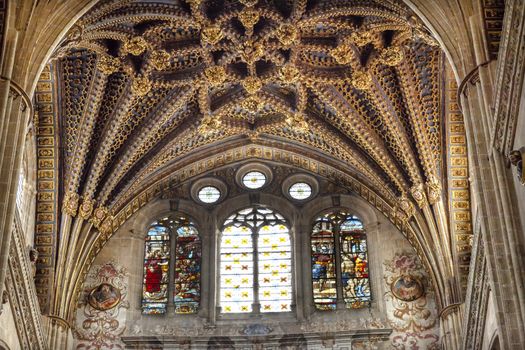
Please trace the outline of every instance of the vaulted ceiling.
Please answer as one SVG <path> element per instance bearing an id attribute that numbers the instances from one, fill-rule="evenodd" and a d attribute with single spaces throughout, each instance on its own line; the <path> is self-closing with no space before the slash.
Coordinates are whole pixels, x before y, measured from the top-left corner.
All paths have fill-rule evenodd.
<path id="1" fill-rule="evenodd" d="M 60 148 L 57 167 L 63 175 L 57 197 L 63 198 L 63 213 L 57 267 L 66 256 L 82 256 L 84 273 L 91 257 L 120 223 L 109 220 L 146 189 L 186 165 L 211 155 L 252 144 L 292 151 L 309 159 L 330 162 L 378 196 L 393 213 L 390 217 L 407 221 L 420 208 L 419 217 L 429 221 L 420 231 L 432 232 L 433 237 L 418 237 L 420 247 L 425 246 L 436 271 L 449 268 L 435 274 L 452 274 L 450 244 L 447 237 L 447 218 L 442 209 L 437 220 L 427 206 L 445 197 L 444 167 L 445 65 L 444 54 L 425 28 L 405 5 L 395 0 L 174 0 L 170 1 L 104 0 L 97 4 L 76 23 L 57 48 L 37 88 L 36 103 L 40 121 L 49 122 L 48 115 L 56 118 L 59 137 L 49 143 Z M 80 279 L 68 281 L 67 272 L 55 278 L 55 285 L 70 284 L 68 294 L 79 288 Z M 103 234 L 100 242 L 89 233 L 91 223 Z M 79 215 L 81 220 L 73 225 L 68 218 Z M 39 156 L 47 157 L 49 152 L 39 149 Z M 47 98 L 39 90 L 51 90 Z"/>
<path id="2" fill-rule="evenodd" d="M 119 197 L 129 195 L 130 189 L 146 185 L 149 176 L 175 159 L 197 148 L 237 137 L 259 142 L 270 139 L 303 145 L 342 160 L 368 184 L 390 198 L 396 198 L 423 184 L 436 185 L 441 163 L 441 88 L 442 52 L 408 9 L 394 1 L 193 1 L 103 1 L 80 19 L 56 52 L 59 87 L 59 105 L 66 193 L 75 193 L 102 206 L 112 206 Z"/>

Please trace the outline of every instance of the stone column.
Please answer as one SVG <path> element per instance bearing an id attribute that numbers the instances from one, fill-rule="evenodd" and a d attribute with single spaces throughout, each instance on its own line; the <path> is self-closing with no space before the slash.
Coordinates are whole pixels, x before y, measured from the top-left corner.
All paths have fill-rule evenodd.
<path id="1" fill-rule="evenodd" d="M 63 319 L 59 317 L 55 316 L 44 316 L 44 323 L 47 335 L 49 349 L 57 349 L 66 350 L 73 349 L 74 343 L 73 335 L 69 323 Z"/>
<path id="2" fill-rule="evenodd" d="M 18 177 L 21 164 L 22 147 L 24 138 L 25 126 L 31 112 L 29 99 L 23 90 L 10 81 L 4 79 L 0 81 L 0 214 L 0 295 L 4 287 L 4 283 L 7 271 L 7 262 L 9 251 L 10 240 L 16 205 L 16 193 L 18 181 Z"/>
<path id="3" fill-rule="evenodd" d="M 460 349 L 462 338 L 461 330 L 462 328 L 462 322 L 463 304 L 451 304 L 441 310 L 440 317 L 440 336 L 443 348 L 443 349 L 448 350 L 455 350 Z"/>

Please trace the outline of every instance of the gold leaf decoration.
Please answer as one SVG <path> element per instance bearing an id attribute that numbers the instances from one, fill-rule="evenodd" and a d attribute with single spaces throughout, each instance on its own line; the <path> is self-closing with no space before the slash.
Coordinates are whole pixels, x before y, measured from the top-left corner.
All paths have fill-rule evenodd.
<path id="1" fill-rule="evenodd" d="M 221 29 L 218 25 L 210 25 L 212 26 L 205 27 L 201 32 L 201 42 L 204 44 L 209 44 L 214 45 L 218 43 L 223 37 L 224 36 Z"/>
<path id="2" fill-rule="evenodd" d="M 297 113 L 295 114 L 289 115 L 285 120 L 286 124 L 293 129 L 300 132 L 305 132 L 309 131 L 309 126 L 304 117 L 301 113 Z"/>
<path id="3" fill-rule="evenodd" d="M 147 78 L 149 77 L 144 76 L 140 76 L 136 77 L 133 81 L 131 88 L 133 93 L 138 96 L 144 96 L 150 91 L 152 87 L 152 82 Z"/>
<path id="4" fill-rule="evenodd" d="M 137 56 L 141 54 L 147 49 L 148 45 L 145 39 L 139 36 L 137 36 L 130 39 L 124 43 L 123 49 L 125 53 L 128 53 Z"/>
<path id="5" fill-rule="evenodd" d="M 287 64 L 280 68 L 279 75 L 281 80 L 286 83 L 294 83 L 298 80 L 299 76 L 299 70 L 293 65 L 291 64 Z"/>
<path id="6" fill-rule="evenodd" d="M 222 84 L 226 79 L 226 72 L 223 66 L 213 66 L 205 69 L 204 74 L 205 72 L 206 79 L 209 84 L 213 86 L 216 86 Z"/>
<path id="7" fill-rule="evenodd" d="M 202 135 L 207 135 L 219 129 L 222 124 L 222 121 L 218 118 L 211 115 L 208 115 L 203 118 L 201 123 L 198 128 L 198 132 Z"/>
<path id="8" fill-rule="evenodd" d="M 372 79 L 371 75 L 367 72 L 363 71 L 357 71 L 353 73 L 352 78 L 352 85 L 356 88 L 360 90 L 368 90 L 370 87 L 372 83 Z"/>
<path id="9" fill-rule="evenodd" d="M 419 207 L 422 208 L 425 204 L 426 196 L 424 191 L 423 184 L 419 183 L 420 184 L 415 184 L 411 189 L 412 196 L 416 202 Z"/>
<path id="10" fill-rule="evenodd" d="M 99 207 L 95 209 L 94 210 L 93 215 L 91 219 L 91 221 L 96 228 L 99 228 L 101 224 L 104 220 L 108 214 L 108 209 L 105 207 Z"/>
<path id="11" fill-rule="evenodd" d="M 262 85 L 262 81 L 257 77 L 255 77 L 249 76 L 242 81 L 241 84 L 244 88 L 249 94 L 254 94 L 258 92 L 261 89 Z"/>
<path id="12" fill-rule="evenodd" d="M 264 54 L 264 49 L 262 45 L 258 43 L 255 43 L 251 40 L 247 40 L 243 45 L 242 51 L 240 53 L 241 58 L 244 62 L 248 64 L 252 64 L 260 59 Z"/>
<path id="13" fill-rule="evenodd" d="M 156 50 L 151 53 L 151 55 L 150 59 L 151 63 L 154 68 L 155 69 L 160 71 L 168 67 L 170 63 L 170 54 L 164 50 Z"/>
<path id="14" fill-rule="evenodd" d="M 255 96 L 246 99 L 242 102 L 241 106 L 249 112 L 251 113 L 255 113 L 262 109 L 264 106 L 264 102 Z"/>
<path id="15" fill-rule="evenodd" d="M 84 220 L 88 219 L 91 215 L 93 211 L 94 205 L 94 201 L 88 198 L 84 198 L 79 208 L 79 214 Z"/>
<path id="16" fill-rule="evenodd" d="M 80 198 L 78 194 L 70 191 L 65 194 L 63 202 L 63 212 L 70 215 L 71 216 L 76 216 L 78 208 Z"/>
<path id="17" fill-rule="evenodd" d="M 282 24 L 281 24 L 277 30 L 276 35 L 281 44 L 285 46 L 289 46 L 293 44 L 296 44 L 299 40 L 299 34 L 298 30 L 294 25 L 286 23 Z"/>
<path id="18" fill-rule="evenodd" d="M 351 50 L 348 46 L 343 44 L 335 48 L 330 51 L 331 56 L 335 59 L 337 63 L 344 65 L 345 65 L 351 62 L 353 54 L 352 54 Z"/>
<path id="19" fill-rule="evenodd" d="M 382 50 L 379 57 L 380 62 L 386 65 L 391 66 L 397 66 L 402 61 L 404 57 L 403 52 L 400 47 L 395 46 L 393 46 Z"/>
<path id="20" fill-rule="evenodd" d="M 249 8 L 245 8 L 238 16 L 238 17 L 240 21 L 246 29 L 246 30 L 250 31 L 252 30 L 254 25 L 259 21 L 259 14 L 256 10 Z"/>
<path id="21" fill-rule="evenodd" d="M 441 193 L 442 189 L 440 184 L 436 177 L 432 176 L 429 179 L 426 184 L 428 196 L 428 199 L 430 204 L 434 204 L 439 201 L 441 197 Z"/>
<path id="22" fill-rule="evenodd" d="M 361 47 L 365 46 L 373 40 L 373 36 L 371 32 L 367 31 L 355 31 L 357 32 L 353 32 L 350 36 L 350 41 L 356 45 L 356 46 Z"/>
<path id="23" fill-rule="evenodd" d="M 259 0 L 240 0 L 238 1 L 244 5 L 244 6 L 248 7 L 252 7 L 256 5 L 258 1 Z"/>
<path id="24" fill-rule="evenodd" d="M 99 70 L 103 73 L 107 75 L 113 74 L 114 73 L 120 69 L 120 60 L 109 55 L 102 55 L 99 60 L 97 66 Z"/>

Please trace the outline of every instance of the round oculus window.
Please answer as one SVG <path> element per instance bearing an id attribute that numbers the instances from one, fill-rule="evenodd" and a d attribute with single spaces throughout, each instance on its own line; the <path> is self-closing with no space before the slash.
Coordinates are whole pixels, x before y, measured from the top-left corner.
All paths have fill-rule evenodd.
<path id="1" fill-rule="evenodd" d="M 290 196 L 294 199 L 299 200 L 304 200 L 308 198 L 312 195 L 312 187 L 308 184 L 303 182 L 299 182 L 294 184 L 290 187 L 288 191 Z"/>
<path id="2" fill-rule="evenodd" d="M 216 187 L 210 186 L 205 186 L 198 191 L 198 199 L 204 203 L 214 203 L 218 201 L 221 195 L 221 192 Z"/>
<path id="3" fill-rule="evenodd" d="M 250 189 L 257 189 L 263 187 L 266 182 L 266 176 L 262 172 L 256 171 L 252 171 L 245 174 L 242 179 L 243 185 Z"/>

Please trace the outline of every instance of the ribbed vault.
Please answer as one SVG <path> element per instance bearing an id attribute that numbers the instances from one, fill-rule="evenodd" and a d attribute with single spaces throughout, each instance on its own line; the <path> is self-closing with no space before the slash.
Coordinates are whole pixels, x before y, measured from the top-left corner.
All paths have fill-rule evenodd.
<path id="1" fill-rule="evenodd" d="M 133 209 L 142 197 L 151 200 L 148 190 L 169 179 L 179 168 L 213 154 L 226 156 L 229 150 L 250 144 L 294 152 L 308 159 L 319 159 L 351 177 L 373 195 L 358 194 L 370 201 L 372 197 L 385 204 L 385 214 L 406 233 L 431 270 L 443 305 L 456 298 L 454 256 L 442 191 L 444 185 L 444 55 L 433 39 L 406 6 L 397 1 L 271 0 L 150 1 L 104 0 L 82 17 L 58 47 L 49 66 L 53 77 L 61 147 L 60 164 L 65 178 L 60 188 L 64 198 L 58 266 L 66 267 L 55 276 L 55 285 L 66 286 L 65 298 L 53 307 L 53 312 L 68 319 L 83 273 L 99 249 Z M 77 256 L 83 261 L 78 268 L 66 260 L 66 256 Z"/>

